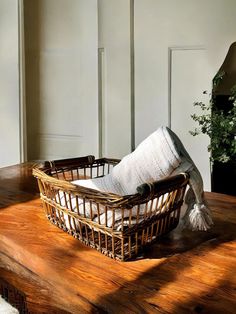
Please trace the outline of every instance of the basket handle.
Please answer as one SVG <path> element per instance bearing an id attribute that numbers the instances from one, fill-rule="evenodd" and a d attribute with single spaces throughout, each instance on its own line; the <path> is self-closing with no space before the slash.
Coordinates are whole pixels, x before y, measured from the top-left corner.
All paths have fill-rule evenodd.
<path id="1" fill-rule="evenodd" d="M 46 168 L 61 168 L 74 165 L 78 165 L 82 166 L 84 165 L 93 164 L 95 157 L 91 155 L 89 155 L 87 156 L 75 158 L 71 158 L 58 160 L 49 161 L 45 161 L 44 166 Z"/>
<path id="2" fill-rule="evenodd" d="M 181 173 L 181 174 L 169 177 L 166 178 L 152 183 L 145 183 L 137 187 L 137 192 L 143 197 L 149 197 L 147 196 L 153 197 L 158 194 L 163 193 L 169 192 L 174 189 L 178 187 L 183 186 L 188 183 L 189 178 L 189 174 L 187 173 Z"/>

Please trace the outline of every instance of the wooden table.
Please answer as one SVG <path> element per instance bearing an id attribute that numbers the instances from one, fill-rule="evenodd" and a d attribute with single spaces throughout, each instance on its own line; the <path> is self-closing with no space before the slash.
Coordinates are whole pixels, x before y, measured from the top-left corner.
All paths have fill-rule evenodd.
<path id="1" fill-rule="evenodd" d="M 150 247 L 139 260 L 128 262 L 121 262 L 115 261 L 88 247 L 51 224 L 45 217 L 39 197 L 36 182 L 31 174 L 32 164 L 28 163 L 0 169 L 0 277 L 3 283 L 8 283 L 26 299 L 27 310 L 32 313 L 164 313 L 236 313 L 236 197 L 210 193 L 205 193 L 214 217 L 214 227 L 208 232 L 196 232 L 175 230 L 163 239 L 161 243 L 157 243 Z"/>

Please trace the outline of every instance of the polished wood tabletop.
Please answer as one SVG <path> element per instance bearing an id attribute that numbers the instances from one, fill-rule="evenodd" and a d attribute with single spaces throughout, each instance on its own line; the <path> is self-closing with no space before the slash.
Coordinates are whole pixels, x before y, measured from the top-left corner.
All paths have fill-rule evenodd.
<path id="1" fill-rule="evenodd" d="M 115 261 L 88 247 L 53 225 L 46 219 L 39 196 L 36 180 L 32 176 L 32 162 L 0 169 L 0 278 L 13 286 L 25 295 L 27 307 L 29 313 L 175 313 L 236 313 L 236 197 L 212 193 L 206 193 L 206 198 L 213 213 L 214 225 L 209 232 L 194 232 L 177 228 L 158 242 L 146 249 L 142 256 L 133 261 L 125 262 Z"/>

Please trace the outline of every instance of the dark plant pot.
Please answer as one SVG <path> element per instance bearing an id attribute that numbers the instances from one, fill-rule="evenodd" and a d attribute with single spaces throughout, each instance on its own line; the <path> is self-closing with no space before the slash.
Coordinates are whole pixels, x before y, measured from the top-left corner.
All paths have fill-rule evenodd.
<path id="1" fill-rule="evenodd" d="M 232 195 L 236 195 L 236 160 L 234 161 L 230 161 L 226 163 L 216 162 L 215 161 L 212 167 L 211 181 L 212 191 L 212 192 L 216 192 L 221 193 Z"/>

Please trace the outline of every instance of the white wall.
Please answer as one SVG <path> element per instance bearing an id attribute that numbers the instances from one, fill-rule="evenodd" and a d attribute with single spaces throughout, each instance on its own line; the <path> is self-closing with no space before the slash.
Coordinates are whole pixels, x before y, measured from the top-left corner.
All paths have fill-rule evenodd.
<path id="1" fill-rule="evenodd" d="M 207 139 L 201 139 L 193 138 L 188 132 L 194 125 L 190 117 L 191 108 L 194 112 L 193 102 L 201 99 L 203 90 L 208 89 L 214 76 L 222 63 L 230 45 L 236 38 L 236 0 L 230 0 L 144 0 L 135 0 L 135 93 L 136 145 L 160 125 L 172 125 L 174 131 L 178 133 L 201 171 L 204 178 L 206 190 L 210 190 L 210 180 L 209 157 L 207 150 Z"/>
<path id="2" fill-rule="evenodd" d="M 98 155 L 98 134 L 97 67 L 97 0 L 76 0 L 25 0 L 25 6 L 26 80 L 28 135 L 29 159 L 54 159 L 80 156 L 90 154 Z"/>
<path id="3" fill-rule="evenodd" d="M 19 107 L 19 64 L 18 55 L 19 51 L 18 40 L 18 0 L 0 0 L 0 167 L 6 166 L 18 163 L 20 162 L 20 130 Z"/>
<path id="4" fill-rule="evenodd" d="M 197 1 L 193 0 L 135 0 L 135 54 L 136 66 L 135 71 L 136 75 L 135 79 L 136 85 L 136 119 L 137 129 L 136 137 L 138 142 L 146 135 L 156 128 L 157 125 L 164 124 L 168 124 L 168 47 L 204 46 L 207 50 L 208 71 L 211 71 L 211 75 L 214 75 L 223 61 L 230 44 L 235 41 L 236 33 L 236 23 L 235 19 L 236 9 L 236 2 L 233 0 L 201 0 Z M 150 122 L 143 127 L 143 121 L 145 117 Z"/>
<path id="5" fill-rule="evenodd" d="M 130 84 L 130 1 L 124 0 L 98 0 L 98 41 L 99 47 L 104 49 L 101 67 L 103 74 L 100 78 L 103 87 L 102 108 L 103 115 L 102 118 L 102 128 L 103 140 L 102 155 L 117 158 L 122 157 L 130 152 L 131 148 L 131 129 Z"/>
<path id="6" fill-rule="evenodd" d="M 26 77 L 29 148 L 29 158 L 59 158 L 98 152 L 98 76 L 100 85 L 101 125 L 102 142 L 101 153 L 106 156 L 121 157 L 130 152 L 131 146 L 131 74 L 130 43 L 131 39 L 130 26 L 130 0 L 69 0 L 25 0 L 26 56 Z M 191 127 L 189 110 L 193 102 L 201 97 L 202 90 L 211 86 L 211 80 L 223 61 L 229 46 L 235 40 L 236 30 L 235 24 L 236 2 L 232 0 L 144 0 L 134 0 L 135 85 L 135 133 L 136 145 L 159 126 L 172 124 L 173 128 L 180 136 L 187 148 L 191 150 L 190 144 L 198 148 L 192 156 L 203 174 L 207 189 L 209 189 L 209 165 L 205 142 L 191 137 L 188 132 Z M 97 56 L 97 47 L 102 48 Z M 100 68 L 97 74 L 99 56 Z"/>

